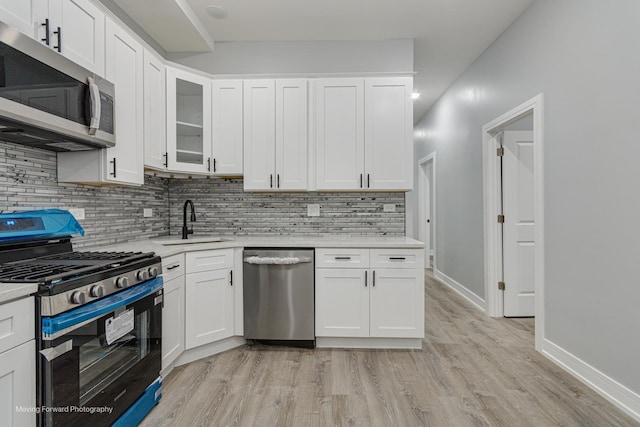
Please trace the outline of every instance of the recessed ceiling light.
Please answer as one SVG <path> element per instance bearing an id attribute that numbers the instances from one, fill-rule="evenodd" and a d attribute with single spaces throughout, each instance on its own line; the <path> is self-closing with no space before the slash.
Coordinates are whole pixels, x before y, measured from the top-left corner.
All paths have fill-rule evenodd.
<path id="1" fill-rule="evenodd" d="M 418 99 L 421 95 L 421 93 L 415 92 L 414 91 L 411 95 L 411 98 L 415 100 L 416 99 Z"/>
<path id="2" fill-rule="evenodd" d="M 217 5 L 210 5 L 206 7 L 206 12 L 212 17 L 216 19 L 226 19 L 228 16 L 228 11 L 222 7 Z"/>

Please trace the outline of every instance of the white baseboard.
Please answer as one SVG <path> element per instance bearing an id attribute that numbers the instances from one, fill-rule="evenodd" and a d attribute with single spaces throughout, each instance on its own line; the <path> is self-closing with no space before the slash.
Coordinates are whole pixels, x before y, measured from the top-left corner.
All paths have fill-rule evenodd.
<path id="1" fill-rule="evenodd" d="M 434 273 L 434 277 L 460 295 L 467 300 L 482 312 L 486 312 L 486 302 L 481 298 L 453 279 L 449 277 L 440 271 L 435 269 Z"/>
<path id="2" fill-rule="evenodd" d="M 542 353 L 548 358 L 573 375 L 640 423 L 640 395 L 614 380 L 606 375 L 547 339 L 543 341 Z"/>

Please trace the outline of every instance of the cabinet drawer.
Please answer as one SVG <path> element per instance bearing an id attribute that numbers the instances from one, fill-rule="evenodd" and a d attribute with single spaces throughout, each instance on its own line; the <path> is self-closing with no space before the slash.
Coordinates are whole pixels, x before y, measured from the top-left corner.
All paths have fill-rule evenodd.
<path id="1" fill-rule="evenodd" d="M 316 264 L 316 268 L 369 268 L 369 249 L 352 249 L 338 248 L 334 249 L 320 248 L 315 250 Z"/>
<path id="2" fill-rule="evenodd" d="M 4 304 L 0 305 L 0 353 L 24 343 L 34 338 L 35 324 L 34 297 L 28 297 Z"/>
<path id="3" fill-rule="evenodd" d="M 234 263 L 233 249 L 220 249 L 218 250 L 213 250 L 192 252 L 186 253 L 186 272 L 191 273 L 221 269 L 226 268 L 232 268 Z"/>
<path id="4" fill-rule="evenodd" d="M 163 279 L 165 283 L 171 280 L 184 274 L 185 272 L 185 267 L 184 254 L 179 254 L 163 258 L 162 261 Z"/>
<path id="5" fill-rule="evenodd" d="M 420 269 L 424 268 L 424 250 L 420 249 L 371 249 L 370 255 L 371 259 L 371 268 L 416 268 Z"/>

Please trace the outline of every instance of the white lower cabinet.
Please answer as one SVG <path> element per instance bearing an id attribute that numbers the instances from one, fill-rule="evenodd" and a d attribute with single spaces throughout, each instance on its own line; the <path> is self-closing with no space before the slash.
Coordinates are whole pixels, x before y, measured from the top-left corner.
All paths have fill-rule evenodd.
<path id="1" fill-rule="evenodd" d="M 342 269 L 320 268 L 316 270 L 316 336 L 345 337 L 369 337 L 369 292 L 366 283 L 366 276 L 367 270 L 359 269 Z"/>
<path id="2" fill-rule="evenodd" d="M 0 426 L 36 426 L 35 413 L 31 410 L 36 406 L 35 391 L 36 380 L 35 375 L 36 368 L 35 363 L 35 341 L 31 340 L 19 346 L 0 354 Z"/>
<path id="3" fill-rule="evenodd" d="M 423 264 L 413 262 L 420 257 L 421 250 L 368 250 L 356 249 L 316 249 L 316 265 L 321 267 L 316 269 L 316 337 L 385 338 L 422 338 L 424 334 L 424 275 Z M 377 268 L 378 264 L 395 263 L 393 268 Z"/>
<path id="4" fill-rule="evenodd" d="M 424 337 L 424 270 L 410 269 L 379 269 L 371 270 L 372 277 L 369 295 L 369 331 L 371 337 L 420 338 Z"/>
<path id="5" fill-rule="evenodd" d="M 162 370 L 165 375 L 167 370 L 176 359 L 185 349 L 185 294 L 184 255 L 180 254 L 163 259 L 164 295 L 164 302 L 162 322 Z"/>
<path id="6" fill-rule="evenodd" d="M 36 379 L 34 327 L 35 317 L 33 297 L 18 300 L 0 305 L 0 426 L 36 426 L 36 417 L 33 409 L 36 405 Z"/>
<path id="7" fill-rule="evenodd" d="M 186 317 L 185 342 L 187 350 L 233 336 L 235 307 L 233 267 L 234 249 L 222 249 L 207 251 L 191 252 L 186 254 L 187 271 L 186 278 Z M 212 263 L 210 269 L 202 270 L 202 263 L 197 260 L 224 260 L 226 261 Z M 192 266 L 201 271 L 193 272 Z"/>

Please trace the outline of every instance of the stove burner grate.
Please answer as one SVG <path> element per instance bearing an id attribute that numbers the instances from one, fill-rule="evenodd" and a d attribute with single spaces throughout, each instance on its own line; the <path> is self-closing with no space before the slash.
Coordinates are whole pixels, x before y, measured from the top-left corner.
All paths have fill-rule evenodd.
<path id="1" fill-rule="evenodd" d="M 83 276 L 100 271 L 104 271 L 134 262 L 141 259 L 152 257 L 153 253 L 129 252 L 66 252 L 8 264 L 0 264 L 0 282 L 24 283 L 36 283 L 48 285 L 54 285 L 63 281 Z"/>

